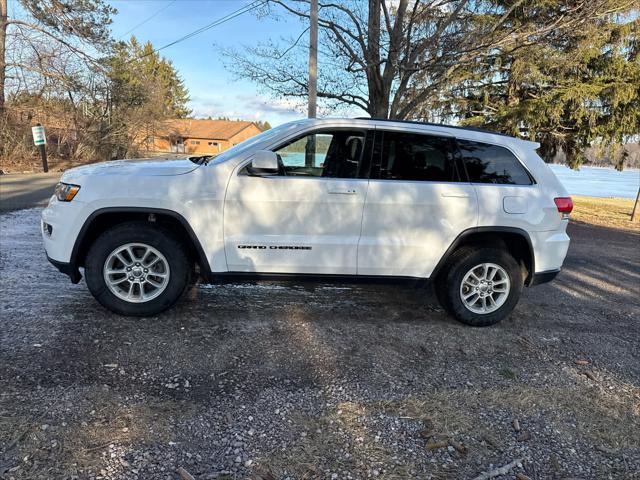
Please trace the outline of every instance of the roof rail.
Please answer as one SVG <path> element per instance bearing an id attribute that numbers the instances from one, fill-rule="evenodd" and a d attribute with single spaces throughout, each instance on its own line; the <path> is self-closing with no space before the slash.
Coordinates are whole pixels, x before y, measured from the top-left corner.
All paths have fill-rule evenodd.
<path id="1" fill-rule="evenodd" d="M 514 138 L 518 138 L 506 134 L 494 131 L 471 126 L 467 127 L 450 125 L 438 123 L 416 121 L 408 120 L 390 119 L 386 118 L 364 117 L 357 117 L 354 119 L 365 120 L 372 120 L 386 122 L 404 123 L 411 124 L 440 127 L 451 128 L 455 129 L 486 133 Z"/>

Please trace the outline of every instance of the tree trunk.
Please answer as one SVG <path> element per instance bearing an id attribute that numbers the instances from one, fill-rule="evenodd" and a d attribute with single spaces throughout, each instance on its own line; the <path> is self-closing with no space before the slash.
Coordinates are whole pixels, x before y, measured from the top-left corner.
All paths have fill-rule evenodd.
<path id="1" fill-rule="evenodd" d="M 380 46 L 381 28 L 380 24 L 381 8 L 381 0 L 369 0 L 368 25 L 368 46 L 365 56 L 366 69 L 369 97 L 369 109 L 368 113 L 375 118 L 388 118 L 389 99 L 385 92 L 383 81 L 380 69 Z"/>
<path id="2" fill-rule="evenodd" d="M 631 216 L 631 221 L 633 222 L 639 219 L 640 219 L 640 187 L 638 191 L 638 192 L 634 206 Z"/>
<path id="3" fill-rule="evenodd" d="M 0 116 L 4 114 L 5 106 L 5 81 L 6 67 L 5 52 L 6 42 L 7 20 L 7 0 L 0 0 Z"/>

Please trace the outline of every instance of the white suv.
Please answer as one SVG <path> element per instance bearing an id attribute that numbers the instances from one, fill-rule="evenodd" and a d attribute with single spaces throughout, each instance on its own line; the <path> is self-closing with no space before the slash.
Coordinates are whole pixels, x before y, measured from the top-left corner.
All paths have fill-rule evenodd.
<path id="1" fill-rule="evenodd" d="M 78 267 L 83 267 L 89 290 L 101 304 L 119 314 L 143 316 L 156 314 L 172 306 L 197 275 L 209 282 L 261 277 L 320 277 L 343 281 L 380 279 L 432 279 L 439 301 L 447 311 L 464 323 L 477 326 L 494 324 L 513 310 L 524 286 L 552 280 L 560 270 L 570 242 L 565 232 L 572 203 L 561 183 L 536 153 L 539 144 L 481 130 L 420 123 L 366 119 L 323 119 L 292 122 L 264 132 L 215 157 L 194 157 L 182 160 L 115 161 L 74 168 L 64 173 L 47 208 L 42 212 L 42 232 L 48 259 L 76 283 L 82 278 Z"/>

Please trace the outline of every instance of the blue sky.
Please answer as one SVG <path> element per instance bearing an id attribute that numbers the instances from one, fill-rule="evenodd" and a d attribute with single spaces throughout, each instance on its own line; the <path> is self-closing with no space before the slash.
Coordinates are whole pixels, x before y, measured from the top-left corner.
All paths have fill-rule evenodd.
<path id="1" fill-rule="evenodd" d="M 269 121 L 273 126 L 306 116 L 306 103 L 301 105 L 299 100 L 275 99 L 257 85 L 246 80 L 238 79 L 224 68 L 223 50 L 233 48 L 242 51 L 244 45 L 255 46 L 261 42 L 297 39 L 308 25 L 276 8 L 275 15 L 258 17 L 255 11 L 243 14 L 184 41 L 162 50 L 160 54 L 171 61 L 179 73 L 190 93 L 193 116 L 199 118 L 224 116 L 254 121 Z M 115 39 L 128 40 L 132 34 L 141 42 L 151 41 L 155 48 L 159 48 L 250 4 L 253 0 L 104 0 L 118 10 L 110 27 Z M 20 18 L 25 14 L 18 0 L 8 0 L 9 16 Z M 367 115 L 358 108 L 342 112 L 346 116 Z M 297 46 L 304 48 L 303 41 L 308 39 L 306 32 Z M 322 56 L 319 60 L 319 76 L 322 76 Z M 324 109 L 319 104 L 319 117 Z"/>
<path id="2" fill-rule="evenodd" d="M 189 90 L 191 98 L 190 107 L 196 117 L 221 116 L 251 120 L 268 120 L 273 126 L 306 115 L 303 111 L 297 110 L 290 102 L 272 99 L 268 94 L 259 92 L 259 88 L 251 82 L 235 79 L 233 75 L 225 70 L 221 50 L 231 47 L 240 48 L 244 45 L 254 45 L 269 38 L 277 39 L 281 37 L 297 36 L 306 28 L 298 20 L 290 18 L 258 18 L 251 11 L 160 52 L 166 58 L 172 61 Z M 111 26 L 114 38 L 118 38 L 135 26 L 159 11 L 157 15 L 125 36 L 135 35 L 141 42 L 151 41 L 156 48 L 169 43 L 250 3 L 250 0 L 177 0 L 173 3 L 169 0 L 109 0 L 118 11 Z"/>

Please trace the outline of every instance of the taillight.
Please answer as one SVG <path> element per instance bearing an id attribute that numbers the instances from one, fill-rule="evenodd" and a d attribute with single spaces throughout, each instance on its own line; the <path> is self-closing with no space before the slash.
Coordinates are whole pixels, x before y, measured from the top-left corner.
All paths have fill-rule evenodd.
<path id="1" fill-rule="evenodd" d="M 573 203 L 571 197 L 558 197 L 553 199 L 557 207 L 559 213 L 563 214 L 563 218 L 568 218 L 569 214 L 573 211 Z"/>

